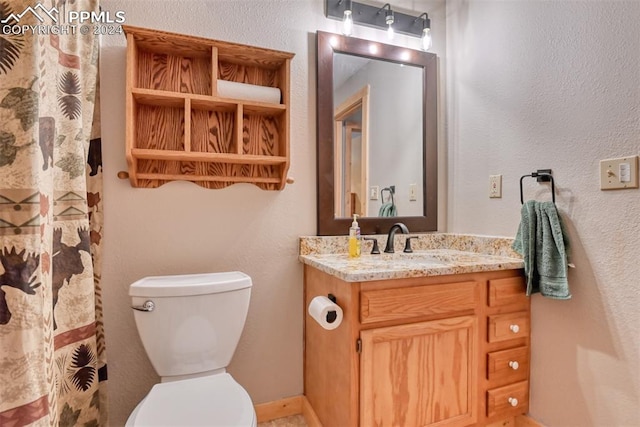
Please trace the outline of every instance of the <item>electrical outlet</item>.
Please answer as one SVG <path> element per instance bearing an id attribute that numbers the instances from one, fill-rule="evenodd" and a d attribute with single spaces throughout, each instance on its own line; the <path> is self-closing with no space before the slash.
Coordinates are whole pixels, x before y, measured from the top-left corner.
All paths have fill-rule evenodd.
<path id="1" fill-rule="evenodd" d="M 370 200 L 378 200 L 379 198 L 379 186 L 371 186 L 370 189 Z"/>
<path id="2" fill-rule="evenodd" d="M 416 201 L 417 199 L 417 184 L 414 183 L 409 185 L 409 201 Z"/>
<path id="3" fill-rule="evenodd" d="M 489 179 L 489 183 L 490 187 L 489 190 L 489 198 L 502 198 L 502 175 L 490 175 Z"/>

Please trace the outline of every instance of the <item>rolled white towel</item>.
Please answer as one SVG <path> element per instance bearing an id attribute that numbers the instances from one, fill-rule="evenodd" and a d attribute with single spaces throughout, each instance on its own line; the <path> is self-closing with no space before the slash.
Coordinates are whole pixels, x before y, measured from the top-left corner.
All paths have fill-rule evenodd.
<path id="1" fill-rule="evenodd" d="M 220 97 L 244 100 L 268 103 L 279 104 L 281 99 L 281 92 L 279 88 L 275 88 L 223 80 L 218 80 L 217 85 L 218 96 Z"/>

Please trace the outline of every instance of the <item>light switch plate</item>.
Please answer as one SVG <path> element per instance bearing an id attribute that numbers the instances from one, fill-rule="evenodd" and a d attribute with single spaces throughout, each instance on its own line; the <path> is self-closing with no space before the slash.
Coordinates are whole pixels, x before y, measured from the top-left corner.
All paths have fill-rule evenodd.
<path id="1" fill-rule="evenodd" d="M 502 175 L 490 175 L 489 180 L 490 187 L 489 190 L 489 198 L 502 198 Z"/>
<path id="2" fill-rule="evenodd" d="M 409 201 L 416 201 L 417 199 L 417 184 L 413 183 L 409 185 Z"/>
<path id="3" fill-rule="evenodd" d="M 627 189 L 639 187 L 638 176 L 638 155 L 619 158 L 600 160 L 600 186 L 601 190 Z"/>
<path id="4" fill-rule="evenodd" d="M 379 198 L 379 186 L 371 186 L 370 189 L 370 200 L 378 200 Z"/>

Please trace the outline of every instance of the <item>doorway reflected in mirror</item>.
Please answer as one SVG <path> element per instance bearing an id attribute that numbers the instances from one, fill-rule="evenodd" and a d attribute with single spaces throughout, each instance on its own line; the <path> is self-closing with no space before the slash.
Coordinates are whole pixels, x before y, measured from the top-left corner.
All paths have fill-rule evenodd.
<path id="1" fill-rule="evenodd" d="M 335 204 L 335 216 L 352 218 L 355 213 L 360 217 L 367 216 L 368 212 L 368 203 L 367 190 L 368 186 L 369 136 L 369 98 L 370 88 L 368 84 L 351 94 L 345 99 L 334 96 L 334 100 L 339 100 L 340 104 L 335 107 L 334 120 L 335 133 L 334 138 L 335 145 L 334 150 L 336 154 L 334 159 Z"/>

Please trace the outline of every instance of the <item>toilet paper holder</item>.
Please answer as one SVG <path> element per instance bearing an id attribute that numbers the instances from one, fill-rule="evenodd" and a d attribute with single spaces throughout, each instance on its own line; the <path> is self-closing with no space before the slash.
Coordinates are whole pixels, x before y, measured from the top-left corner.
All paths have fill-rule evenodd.
<path id="1" fill-rule="evenodd" d="M 337 319 L 337 312 L 334 310 L 332 310 L 327 313 L 326 318 L 327 322 L 332 323 Z M 332 302 L 337 304 L 337 299 L 334 294 L 329 293 L 327 296 L 329 300 L 333 301 Z"/>

